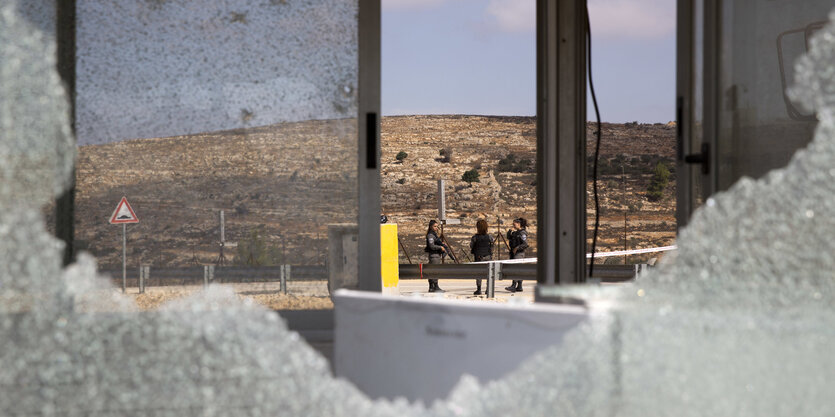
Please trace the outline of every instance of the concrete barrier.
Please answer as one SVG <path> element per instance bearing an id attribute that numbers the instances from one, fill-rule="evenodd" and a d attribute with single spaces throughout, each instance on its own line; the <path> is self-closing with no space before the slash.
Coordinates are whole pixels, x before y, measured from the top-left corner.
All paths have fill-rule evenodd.
<path id="1" fill-rule="evenodd" d="M 463 374 L 470 374 L 485 382 L 497 379 L 514 369 L 524 360 L 537 352 L 561 342 L 564 334 L 586 319 L 589 310 L 582 306 L 549 304 L 516 306 L 504 304 L 389 296 L 357 291 L 339 290 L 334 293 L 335 321 L 334 369 L 337 376 L 346 378 L 372 398 L 393 398 L 402 396 L 412 400 L 422 400 L 427 403 L 446 396 Z"/>

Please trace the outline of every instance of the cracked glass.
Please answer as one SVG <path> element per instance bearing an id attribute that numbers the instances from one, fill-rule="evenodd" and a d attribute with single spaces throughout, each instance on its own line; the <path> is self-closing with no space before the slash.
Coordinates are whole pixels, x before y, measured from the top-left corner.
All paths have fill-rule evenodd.
<path id="1" fill-rule="evenodd" d="M 276 309 L 331 309 L 327 283 L 329 270 L 329 226 L 357 223 L 357 2 L 340 0 L 316 1 L 248 1 L 196 2 L 181 0 L 147 0 L 132 2 L 77 0 L 75 109 L 78 152 L 75 197 L 75 252 L 88 251 L 98 259 L 99 270 L 136 297 L 142 308 L 154 309 L 165 301 L 193 293 L 206 283 L 230 286 L 237 294 Z M 124 196 L 140 222 L 123 225 L 108 223 Z M 355 280 L 356 256 L 346 255 L 338 266 Z"/>
<path id="2" fill-rule="evenodd" d="M 562 291 L 588 300 L 590 320 L 565 336 L 564 343 L 532 358 L 502 380 L 485 385 L 465 376 L 446 400 L 423 406 L 400 400 L 371 401 L 348 382 L 331 376 L 324 358 L 306 344 L 275 313 L 253 301 L 237 297 L 233 288 L 214 286 L 151 311 L 141 311 L 134 298 L 112 289 L 100 295 L 110 279 L 97 273 L 94 257 L 83 253 L 69 269 L 61 266 L 61 244 L 46 231 L 39 209 L 68 185 L 76 152 L 70 127 L 68 100 L 55 69 L 54 40 L 21 16 L 12 4 L 0 4 L 0 212 L 0 389 L 0 408 L 4 415 L 41 416 L 259 416 L 282 415 L 454 416 L 545 415 L 573 416 L 722 415 L 749 416 L 786 415 L 831 415 L 834 408 L 828 383 L 835 370 L 830 354 L 835 346 L 835 288 L 829 272 L 835 268 L 832 248 L 835 141 L 835 15 L 811 37 L 809 51 L 796 62 L 794 87 L 786 94 L 801 111 L 815 113 L 818 120 L 812 141 L 786 164 L 757 179 L 744 179 L 706 201 L 679 237 L 679 253 L 635 283 L 614 287 L 585 287 Z"/>

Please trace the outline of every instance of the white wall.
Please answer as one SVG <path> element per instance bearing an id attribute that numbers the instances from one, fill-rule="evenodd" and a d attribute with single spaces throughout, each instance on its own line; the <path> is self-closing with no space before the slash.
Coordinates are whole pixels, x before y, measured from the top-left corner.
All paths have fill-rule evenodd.
<path id="1" fill-rule="evenodd" d="M 475 376 L 482 382 L 498 379 L 515 368 L 524 360 L 542 349 L 561 342 L 563 335 L 586 318 L 588 312 L 584 307 L 563 305 L 514 305 L 425 298 L 396 297 L 364 292 L 341 290 L 334 293 L 335 315 L 335 338 L 334 369 L 337 376 L 346 377 L 372 398 L 402 396 L 412 400 L 422 400 L 426 403 L 445 397 L 465 373 Z"/>

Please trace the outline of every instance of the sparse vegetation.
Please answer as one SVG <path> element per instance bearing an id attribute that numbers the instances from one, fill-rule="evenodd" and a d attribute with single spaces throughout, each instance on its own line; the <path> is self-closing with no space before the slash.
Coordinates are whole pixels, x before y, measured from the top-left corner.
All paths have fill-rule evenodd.
<path id="1" fill-rule="evenodd" d="M 401 162 L 408 157 L 408 153 L 407 153 L 404 151 L 399 151 L 397 155 L 396 156 L 396 160 Z"/>
<path id="2" fill-rule="evenodd" d="M 449 148 L 444 148 L 439 151 L 439 155 L 441 156 L 440 162 L 449 163 L 453 160 L 452 159 L 453 151 Z"/>
<path id="3" fill-rule="evenodd" d="M 664 163 L 658 162 L 653 171 L 653 176 L 647 190 L 647 199 L 654 202 L 662 200 L 664 196 L 663 192 L 669 182 L 670 172 Z"/>
<path id="4" fill-rule="evenodd" d="M 79 172 L 90 172 L 79 177 L 78 222 L 75 238 L 89 242 L 104 268 L 121 268 L 121 250 L 96 243 L 121 240 L 120 230 L 100 221 L 113 207 L 99 207 L 124 191 L 125 183 L 110 174 L 126 163 L 144 165 L 129 193 L 143 199 L 164 201 L 163 211 L 136 208 L 143 223 L 130 247 L 151 248 L 141 261 L 171 267 L 193 265 L 195 256 L 203 262 L 213 262 L 217 257 L 218 216 L 207 210 L 179 210 L 168 208 L 198 206 L 227 208 L 226 240 L 239 243 L 248 238 L 253 227 L 265 222 L 260 236 L 266 246 L 277 245 L 287 257 L 277 257 L 281 262 L 322 264 L 325 260 L 305 255 L 316 235 L 325 233 L 328 222 L 347 222 L 354 218 L 356 171 L 344 168 L 351 143 L 321 134 L 320 122 L 279 124 L 270 129 L 270 137 L 297 139 L 261 141 L 261 136 L 227 131 L 194 135 L 218 146 L 180 148 L 181 141 L 142 141 L 140 145 L 162 155 L 177 152 L 178 158 L 142 159 L 133 142 L 79 147 Z M 400 233 L 411 255 L 422 255 L 427 221 L 437 213 L 436 179 L 447 179 L 450 213 L 468 215 L 471 220 L 485 215 L 493 225 L 496 217 L 508 219 L 520 215 L 535 219 L 536 185 L 536 118 L 520 118 L 517 124 L 510 118 L 485 119 L 478 117 L 437 117 L 429 130 L 425 116 L 387 118 L 381 147 L 385 158 L 381 165 L 383 211 L 402 222 Z M 675 127 L 644 125 L 633 128 L 618 124 L 604 124 L 598 176 L 601 220 L 598 242 L 599 252 L 623 248 L 623 215 L 631 204 L 640 212 L 628 214 L 628 234 L 640 237 L 642 246 L 663 246 L 675 241 L 675 199 L 670 197 L 675 181 Z M 645 197 L 656 163 L 663 162 L 671 174 L 661 202 L 651 203 Z M 498 173 L 497 162 L 512 153 L 516 162 L 526 158 L 531 160 L 530 168 L 524 173 Z M 473 221 L 447 229 L 459 245 L 472 234 Z M 485 181 L 471 185 L 461 179 L 464 171 L 475 168 Z M 453 148 L 455 160 L 448 164 L 440 163 L 440 148 Z M 589 220 L 595 221 L 590 181 L 586 186 Z M 224 253 L 234 264 L 239 248 L 227 246 Z M 401 150 L 409 154 L 402 162 L 394 159 Z M 295 157 L 286 157 L 295 153 L 300 142 L 303 150 Z M 158 186 L 164 180 L 170 187 Z"/>
<path id="5" fill-rule="evenodd" d="M 462 180 L 470 184 L 474 182 L 480 182 L 479 178 L 479 174 L 477 170 L 475 169 L 470 169 L 472 170 L 465 171 L 463 175 L 462 176 Z"/>
<path id="6" fill-rule="evenodd" d="M 277 247 L 268 243 L 265 237 L 265 227 L 262 225 L 250 230 L 245 239 L 241 240 L 238 244 L 237 255 L 234 262 L 239 265 L 252 266 L 270 266 L 280 264 L 281 260 L 281 250 Z"/>
<path id="7" fill-rule="evenodd" d="M 511 153 L 504 158 L 499 161 L 496 168 L 498 172 L 513 172 L 517 173 L 528 172 L 533 170 L 533 165 L 530 159 L 517 159 L 517 156 Z"/>
<path id="8" fill-rule="evenodd" d="M 619 256 L 612 256 L 604 258 L 603 263 L 603 264 L 608 265 L 619 265 L 623 264 L 623 257 Z"/>

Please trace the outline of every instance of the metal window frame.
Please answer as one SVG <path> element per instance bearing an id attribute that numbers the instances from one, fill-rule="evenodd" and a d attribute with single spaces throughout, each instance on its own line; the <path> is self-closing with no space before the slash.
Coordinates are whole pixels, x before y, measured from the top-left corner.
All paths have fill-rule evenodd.
<path id="1" fill-rule="evenodd" d="M 538 282 L 544 285 L 568 284 L 585 282 L 586 218 L 585 214 L 586 96 L 586 0 L 557 1 L 537 0 L 537 171 L 539 251 Z M 381 291 L 379 256 L 380 170 L 380 0 L 359 0 L 358 23 L 359 55 L 358 145 L 359 245 L 358 269 L 360 290 Z M 68 69 L 61 73 L 74 100 L 75 32 L 75 0 L 59 0 L 58 25 L 59 68 Z M 57 210 L 56 225 L 71 255 L 73 235 L 72 188 Z"/>
<path id="2" fill-rule="evenodd" d="M 69 116 L 71 131 L 75 137 L 75 82 L 76 76 L 75 72 L 76 56 L 76 0 L 56 0 L 56 64 L 58 73 L 62 80 L 70 101 L 69 110 Z M 57 238 L 64 242 L 63 255 L 63 265 L 67 266 L 74 261 L 74 238 L 75 194 L 76 190 L 75 175 L 75 167 L 72 171 L 72 179 L 68 189 L 55 200 L 55 233 Z"/>
<path id="3" fill-rule="evenodd" d="M 538 242 L 537 301 L 546 299 L 540 292 L 549 286 L 581 283 L 586 281 L 586 76 L 586 0 L 537 0 L 537 220 Z"/>
<path id="4" fill-rule="evenodd" d="M 691 148 L 692 134 L 692 110 L 693 98 L 691 93 L 693 81 L 692 73 L 694 61 L 692 57 L 695 39 L 694 40 L 692 16 L 693 0 L 677 0 L 677 37 L 676 41 L 677 55 L 676 70 L 677 74 L 676 85 L 677 91 L 676 116 L 677 140 L 676 159 L 677 191 L 676 211 L 677 229 L 683 228 L 692 214 L 694 204 L 691 189 L 691 169 L 684 161 L 684 156 Z"/>
<path id="5" fill-rule="evenodd" d="M 380 245 L 381 182 L 380 175 L 380 104 L 381 98 L 380 73 L 381 63 L 380 48 L 381 0 L 359 0 L 358 33 L 359 40 L 358 121 L 358 139 L 359 163 L 358 170 L 359 200 L 358 223 L 358 274 L 360 290 L 382 292 Z"/>
<path id="6" fill-rule="evenodd" d="M 381 11 L 380 0 L 359 0 L 358 21 L 358 87 L 358 113 L 357 118 L 358 138 L 358 242 L 360 289 L 371 291 L 381 291 L 379 215 L 380 211 L 380 62 L 380 23 Z M 76 47 L 76 0 L 56 0 L 56 14 L 57 66 L 71 100 L 70 106 L 71 120 L 74 130 Z M 65 243 L 63 264 L 67 265 L 73 261 L 75 185 L 74 180 L 71 188 L 56 200 L 55 218 L 56 236 Z M 370 127 L 371 135 L 366 135 Z"/>
<path id="7" fill-rule="evenodd" d="M 676 212 L 677 230 L 686 226 L 694 212 L 698 208 L 694 188 L 697 183 L 701 185 L 703 197 L 707 198 L 718 190 L 718 162 L 717 153 L 719 132 L 718 128 L 719 70 L 720 9 L 719 0 L 703 0 L 703 20 L 701 50 L 704 68 L 694 68 L 693 55 L 699 43 L 695 34 L 694 19 L 696 3 L 692 0 L 677 0 L 677 61 L 676 65 L 677 79 L 676 83 L 677 111 L 677 190 Z M 705 156 L 708 162 L 708 173 L 704 174 L 692 165 L 684 162 L 685 156 L 700 144 L 694 143 L 693 130 L 693 121 L 694 102 L 693 81 L 696 71 L 702 71 L 702 143 L 708 145 L 709 153 Z"/>

